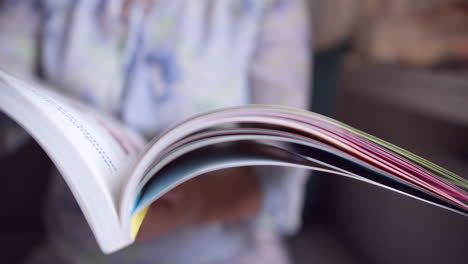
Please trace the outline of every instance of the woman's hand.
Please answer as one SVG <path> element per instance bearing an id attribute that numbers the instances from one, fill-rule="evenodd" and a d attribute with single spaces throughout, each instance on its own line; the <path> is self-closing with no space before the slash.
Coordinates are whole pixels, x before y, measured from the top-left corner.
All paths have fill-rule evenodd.
<path id="1" fill-rule="evenodd" d="M 142 240 L 150 239 L 179 227 L 200 225 L 218 222 L 231 222 L 241 220 L 253 215 L 258 212 L 261 205 L 262 196 L 258 179 L 254 173 L 252 168 L 244 167 L 239 168 L 226 169 L 206 174 L 191 180 L 177 187 L 151 205 L 140 230 L 137 239 Z"/>

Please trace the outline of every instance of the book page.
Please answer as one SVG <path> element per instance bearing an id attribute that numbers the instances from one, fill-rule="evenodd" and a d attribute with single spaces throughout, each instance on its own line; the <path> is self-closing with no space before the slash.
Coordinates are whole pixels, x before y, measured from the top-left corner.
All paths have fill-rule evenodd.
<path id="1" fill-rule="evenodd" d="M 108 251 L 122 245 L 115 245 L 116 241 L 121 242 L 117 233 L 121 229 L 117 210 L 122 184 L 129 175 L 128 170 L 134 163 L 144 146 L 144 141 L 136 134 L 126 129 L 116 121 L 111 118 L 98 114 L 81 104 L 35 82 L 20 80 L 0 70 L 0 109 L 24 128 L 45 150 L 62 174 L 78 202 L 93 230 L 97 239 L 104 251 Z"/>
<path id="2" fill-rule="evenodd" d="M 323 148 L 331 155 L 325 163 L 332 166 L 336 161 L 341 165 L 344 158 L 361 168 L 358 173 L 353 173 L 354 178 L 374 184 L 454 211 L 466 215 L 468 206 L 463 202 L 468 200 L 466 192 L 458 187 L 465 187 L 467 181 L 425 160 L 378 139 L 331 119 L 305 111 L 272 106 L 248 106 L 215 111 L 197 116 L 178 125 L 151 143 L 145 153 L 138 162 L 125 188 L 121 206 L 121 219 L 125 227 L 136 212 L 140 223 L 142 218 L 138 212 L 173 187 L 198 174 L 223 167 L 235 166 L 258 165 L 269 163 L 273 157 L 269 156 L 259 159 L 240 153 L 228 162 L 226 154 L 213 151 L 214 157 L 198 155 L 194 157 L 196 162 L 188 160 L 181 164 L 176 155 L 190 155 L 202 145 L 218 143 L 225 144 L 238 140 L 251 140 L 257 137 L 257 141 L 267 140 L 267 134 L 260 135 L 259 131 L 243 134 L 240 130 L 228 136 L 225 131 L 221 131 L 223 127 L 238 127 L 254 129 L 270 128 L 274 133 L 269 133 L 270 141 L 282 142 L 294 140 L 294 144 L 305 146 L 314 141 L 314 149 Z M 174 172 L 160 181 L 163 166 L 172 167 Z M 283 160 L 281 166 L 298 166 L 293 162 Z M 376 177 L 369 177 L 374 172 L 379 172 Z M 296 136 L 281 135 L 285 132 Z M 320 169 L 314 164 L 312 169 Z M 193 168 L 186 167 L 193 163 Z M 279 136 L 275 140 L 271 136 Z M 344 173 L 335 171 L 334 174 Z M 137 204 L 134 197 L 138 197 Z"/>
<path id="3" fill-rule="evenodd" d="M 147 183 L 133 211 L 134 218 L 139 221 L 132 221 L 131 233 L 135 236 L 150 204 L 177 186 L 193 178 L 208 172 L 226 168 L 249 166 L 271 166 L 294 167 L 326 172 L 330 174 L 339 175 L 358 180 L 400 193 L 458 213 L 464 214 L 455 207 L 443 200 L 433 196 L 419 188 L 413 188 L 405 183 L 391 177 L 382 170 L 361 162 L 342 152 L 330 149 L 316 142 L 309 142 L 285 137 L 245 135 L 233 135 L 202 139 L 191 143 L 168 155 L 165 159 L 170 159 L 169 163 L 162 161 L 161 165 L 154 168 L 157 173 L 155 177 Z M 315 157 L 306 156 L 273 146 L 278 142 L 288 142 L 294 145 L 306 146 L 316 151 Z M 168 165 L 158 171 L 164 163 Z"/>

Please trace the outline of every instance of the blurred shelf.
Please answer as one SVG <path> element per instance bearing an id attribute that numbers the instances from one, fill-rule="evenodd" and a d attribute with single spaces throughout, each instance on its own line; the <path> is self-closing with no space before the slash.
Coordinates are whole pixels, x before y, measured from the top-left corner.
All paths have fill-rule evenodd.
<path id="1" fill-rule="evenodd" d="M 421 114 L 440 120 L 458 124 L 459 125 L 468 125 L 468 74 L 441 72 L 428 71 L 380 65 L 365 65 L 357 67 L 353 67 L 347 66 L 342 79 L 352 85 L 344 85 L 346 92 L 365 97 L 370 100 L 390 105 L 404 110 Z"/>

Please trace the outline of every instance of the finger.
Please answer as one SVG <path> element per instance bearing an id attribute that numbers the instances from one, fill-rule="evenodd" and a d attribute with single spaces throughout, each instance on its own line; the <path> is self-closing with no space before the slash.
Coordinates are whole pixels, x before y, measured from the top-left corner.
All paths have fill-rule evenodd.
<path id="1" fill-rule="evenodd" d="M 186 183 L 182 184 L 183 185 L 178 186 L 162 196 L 160 199 L 164 200 L 168 202 L 173 206 L 185 202 L 183 201 L 187 199 L 187 192 L 185 187 L 187 186 Z"/>
<path id="2" fill-rule="evenodd" d="M 200 178 L 204 181 L 200 183 L 203 188 L 203 199 L 201 211 L 202 212 L 200 224 L 204 224 L 222 221 L 236 221 L 255 214 L 259 210 L 261 203 L 261 191 L 258 179 L 251 168 L 244 167 L 242 168 L 235 168 L 216 171 Z"/>
<path id="3" fill-rule="evenodd" d="M 178 186 L 162 197 L 164 199 L 170 204 L 175 211 L 173 217 L 177 217 L 177 221 L 179 225 L 190 225 L 197 224 L 198 220 L 202 217 L 203 212 L 202 208 L 204 199 L 203 201 L 202 187 L 203 181 L 200 180 L 201 177 L 196 177 Z"/>
<path id="4" fill-rule="evenodd" d="M 170 204 L 166 201 L 162 200 L 158 200 L 158 201 L 152 204 L 148 210 L 147 214 L 144 220 L 137 236 L 137 240 L 141 241 L 150 239 L 156 237 L 173 229 L 176 225 L 173 214 L 174 214 L 173 209 Z"/>
<path id="5" fill-rule="evenodd" d="M 169 192 L 152 204 L 148 210 L 137 237 L 137 240 L 145 240 L 150 239 L 171 231 L 178 227 L 186 225 L 191 225 L 196 223 L 201 214 L 200 205 L 200 190 L 198 182 L 193 180 L 182 184 Z"/>

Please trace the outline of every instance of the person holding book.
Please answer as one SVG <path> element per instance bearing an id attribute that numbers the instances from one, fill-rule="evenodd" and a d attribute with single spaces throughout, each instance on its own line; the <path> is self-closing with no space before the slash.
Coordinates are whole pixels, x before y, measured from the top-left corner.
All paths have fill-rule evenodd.
<path id="1" fill-rule="evenodd" d="M 103 0 L 41 0 L 18 1 L 0 0 L 0 66 L 6 70 L 27 76 L 35 75 L 63 92 L 81 100 L 95 108 L 117 117 L 130 127 L 152 138 L 177 122 L 198 113 L 223 107 L 250 104 L 269 104 L 293 106 L 304 109 L 308 107 L 309 40 L 305 2 L 300 0 L 231 0 L 221 1 L 199 0 L 146 0 L 107 1 Z M 232 168 L 212 173 L 183 184 L 152 205 L 139 234 L 139 243 L 109 256 L 101 253 L 78 206 L 61 177 L 55 176 L 51 187 L 46 213 L 49 237 L 47 243 L 32 254 L 29 263 L 233 263 L 288 263 L 287 255 L 281 244 L 281 236 L 291 234 L 299 228 L 302 199 L 307 172 L 298 168 Z M 9 133 L 13 128 L 3 130 Z"/>

